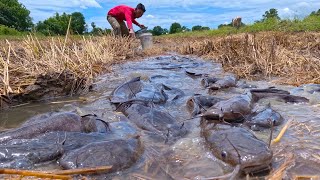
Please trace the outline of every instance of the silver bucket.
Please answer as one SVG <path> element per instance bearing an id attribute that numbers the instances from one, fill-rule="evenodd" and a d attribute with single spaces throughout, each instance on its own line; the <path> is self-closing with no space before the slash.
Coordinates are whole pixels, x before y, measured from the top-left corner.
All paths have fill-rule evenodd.
<path id="1" fill-rule="evenodd" d="M 153 46 L 153 42 L 152 33 L 145 32 L 147 33 L 142 33 L 138 35 L 138 37 L 140 40 L 142 47 L 142 49 L 147 49 L 152 47 Z"/>

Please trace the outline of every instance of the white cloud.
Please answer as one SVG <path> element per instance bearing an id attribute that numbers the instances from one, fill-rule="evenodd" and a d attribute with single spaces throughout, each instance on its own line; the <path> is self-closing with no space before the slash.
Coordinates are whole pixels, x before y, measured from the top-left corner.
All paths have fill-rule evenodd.
<path id="1" fill-rule="evenodd" d="M 149 14 L 145 17 L 150 18 L 155 18 L 155 16 Z"/>
<path id="2" fill-rule="evenodd" d="M 292 11 L 288 8 L 284 8 L 283 11 L 285 12 L 289 12 Z"/>
<path id="3" fill-rule="evenodd" d="M 287 19 L 294 18 L 296 13 L 294 12 L 296 11 L 291 10 L 291 9 L 287 7 L 279 10 L 279 14 L 282 18 Z"/>
<path id="4" fill-rule="evenodd" d="M 34 20 L 36 22 L 40 20 L 43 20 L 51 16 L 56 12 L 60 13 L 65 12 L 69 12 L 80 11 L 81 9 L 94 8 L 102 8 L 102 6 L 95 0 L 55 0 L 51 1 L 39 0 L 20 0 L 20 4 L 21 3 L 26 6 L 27 9 L 31 11 L 31 16 Z"/>

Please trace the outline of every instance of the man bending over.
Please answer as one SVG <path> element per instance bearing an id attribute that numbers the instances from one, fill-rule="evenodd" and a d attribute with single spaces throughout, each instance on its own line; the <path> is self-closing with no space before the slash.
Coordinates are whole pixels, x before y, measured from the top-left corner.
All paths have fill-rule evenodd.
<path id="1" fill-rule="evenodd" d="M 107 17 L 108 22 L 109 22 L 113 29 L 115 35 L 118 36 L 126 36 L 130 35 L 131 37 L 135 37 L 135 32 L 134 32 L 132 23 L 133 23 L 141 28 L 145 28 L 145 26 L 141 24 L 140 24 L 134 19 L 139 18 L 143 15 L 146 10 L 145 11 L 145 7 L 143 4 L 139 3 L 135 9 L 131 7 L 124 5 L 120 5 L 113 8 L 108 12 Z M 127 23 L 127 27 L 124 22 L 125 20 Z"/>

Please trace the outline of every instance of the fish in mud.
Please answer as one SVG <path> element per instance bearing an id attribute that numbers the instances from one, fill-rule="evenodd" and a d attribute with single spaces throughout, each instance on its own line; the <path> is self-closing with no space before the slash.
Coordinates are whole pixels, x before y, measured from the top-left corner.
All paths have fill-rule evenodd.
<path id="1" fill-rule="evenodd" d="M 140 77 L 137 77 L 121 85 L 112 91 L 114 92 L 111 93 L 111 98 L 110 99 L 111 103 L 118 105 L 118 104 L 133 100 L 138 100 L 151 101 L 154 103 L 164 103 L 166 102 L 168 98 L 164 90 L 164 86 L 161 84 L 144 84 L 140 81 Z"/>
<path id="2" fill-rule="evenodd" d="M 185 97 L 185 94 L 181 89 L 173 87 L 170 87 L 166 85 L 162 84 L 163 87 L 168 97 L 168 101 L 173 101 L 178 100 L 178 99 L 183 97 L 184 95 Z"/>
<path id="3" fill-rule="evenodd" d="M 128 117 L 128 119 L 141 129 L 144 130 L 163 136 L 166 136 L 166 141 L 167 139 L 171 140 L 175 140 L 177 138 L 184 136 L 187 132 L 186 128 L 182 125 L 178 123 L 178 121 L 168 113 L 158 110 L 153 107 L 149 107 L 142 104 L 131 104 L 125 108 L 120 108 L 122 109 L 124 114 Z"/>
<path id="4" fill-rule="evenodd" d="M 148 84 L 144 86 L 144 87 L 140 92 L 136 94 L 134 99 L 148 101 L 155 103 L 160 103 L 158 104 L 164 103 L 167 101 L 168 97 L 166 93 L 165 92 L 164 86 L 161 84 Z"/>
<path id="5" fill-rule="evenodd" d="M 191 77 L 199 77 L 205 76 L 209 75 L 202 72 L 192 71 L 186 69 L 185 71 L 186 75 L 190 76 Z"/>
<path id="6" fill-rule="evenodd" d="M 25 169 L 31 169 L 35 166 L 33 165 L 57 159 L 61 157 L 64 152 L 63 148 L 61 143 L 33 142 L 21 142 L 19 143 L 13 143 L 4 145 L 0 145 L 0 168 L 4 168 Z"/>
<path id="7" fill-rule="evenodd" d="M 245 123 L 247 125 L 249 125 L 252 130 L 259 130 L 265 128 L 270 128 L 273 126 L 277 126 L 281 124 L 284 120 L 284 119 L 281 115 L 281 114 L 276 111 L 272 109 L 270 104 L 268 104 L 267 107 L 260 111 L 254 113 L 248 116 Z"/>
<path id="8" fill-rule="evenodd" d="M 202 129 L 201 133 L 205 140 L 208 146 L 214 155 L 221 160 L 231 165 L 235 166 L 240 165 L 240 170 L 246 174 L 251 174 L 265 170 L 269 170 L 269 167 L 272 161 L 273 154 L 272 152 L 266 143 L 259 139 L 252 133 L 248 130 L 243 128 L 238 127 L 234 127 L 227 125 L 216 124 L 204 122 L 202 124 Z"/>
<path id="9" fill-rule="evenodd" d="M 110 128 L 107 132 L 103 133 L 95 132 L 91 133 L 73 132 L 50 132 L 36 137 L 32 139 L 15 139 L 8 142 L 6 144 L 29 143 L 29 144 L 33 143 L 62 143 L 63 148 L 65 152 L 68 152 L 75 149 L 80 148 L 91 143 L 96 142 L 108 141 L 116 139 L 123 139 L 135 136 L 139 133 L 136 128 L 136 126 L 127 121 L 121 121 L 117 122 L 113 122 L 109 124 Z"/>
<path id="10" fill-rule="evenodd" d="M 307 103 L 310 101 L 307 98 L 298 96 L 291 95 L 290 92 L 273 88 L 269 88 L 265 89 L 251 89 L 250 91 L 252 95 L 252 98 L 253 102 L 257 102 L 261 99 L 266 98 L 276 98 L 287 103 Z"/>
<path id="11" fill-rule="evenodd" d="M 96 120 L 96 117 L 92 116 L 86 116 L 82 117 L 74 113 L 66 112 L 57 113 L 42 119 L 40 118 L 35 118 L 31 119 L 18 128 L 9 130 L 5 132 L 0 134 L 0 143 L 4 143 L 10 140 L 15 139 L 30 139 L 32 138 L 48 132 L 60 131 L 71 132 L 94 132 L 98 130 L 103 131 L 103 126 L 106 130 L 107 128 L 106 124 L 100 121 Z"/>
<path id="12" fill-rule="evenodd" d="M 111 172 L 119 171 L 128 168 L 134 164 L 140 157 L 143 152 L 143 146 L 140 140 L 139 136 L 126 139 L 118 139 L 114 140 L 91 143 L 78 149 L 69 152 L 64 154 L 60 160 L 59 158 L 59 165 L 65 169 L 86 168 L 101 166 L 112 166 Z"/>
<path id="13" fill-rule="evenodd" d="M 251 96 L 247 94 L 243 94 L 245 95 L 241 95 L 233 97 L 227 100 L 223 100 L 218 102 L 204 113 L 200 114 L 200 117 L 202 117 L 207 120 L 224 120 L 228 122 L 236 122 L 243 121 L 246 115 L 250 115 L 252 111 Z"/>
<path id="14" fill-rule="evenodd" d="M 131 79 L 131 80 L 120 85 L 116 88 L 115 88 L 111 94 L 110 102 L 115 103 L 115 104 L 125 102 L 131 99 L 136 96 L 137 93 L 141 92 L 142 88 L 143 88 L 143 84 L 140 80 L 140 77 L 138 77 Z"/>
<path id="15" fill-rule="evenodd" d="M 219 80 L 219 78 L 213 77 L 204 77 L 201 81 L 202 86 L 206 88 L 213 84 Z"/>
<path id="16" fill-rule="evenodd" d="M 218 80 L 214 83 L 208 87 L 211 90 L 216 90 L 228 88 L 232 87 L 236 87 L 237 82 L 236 77 L 228 75 L 230 76 L 226 76 L 223 78 Z"/>
<path id="17" fill-rule="evenodd" d="M 214 105 L 218 102 L 222 100 L 223 99 L 212 96 L 196 95 L 195 95 L 194 96 L 188 99 L 187 102 L 187 108 L 192 117 L 194 117 L 196 115 L 204 112 L 209 108 Z"/>

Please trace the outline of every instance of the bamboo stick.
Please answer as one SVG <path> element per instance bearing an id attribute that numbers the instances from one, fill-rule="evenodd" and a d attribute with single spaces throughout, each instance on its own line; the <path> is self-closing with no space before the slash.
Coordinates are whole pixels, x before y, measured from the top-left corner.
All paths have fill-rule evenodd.
<path id="1" fill-rule="evenodd" d="M 0 169 L 0 174 L 9 174 L 25 176 L 33 176 L 41 178 L 45 178 L 58 179 L 70 179 L 73 177 L 69 176 L 63 175 L 50 174 L 37 171 L 24 170 L 10 169 Z"/>
<path id="2" fill-rule="evenodd" d="M 86 174 L 90 174 L 103 172 L 110 171 L 112 168 L 112 166 L 97 166 L 99 167 L 89 168 L 73 169 L 68 170 L 64 170 L 49 172 L 50 173 L 60 175 L 69 175 Z"/>

